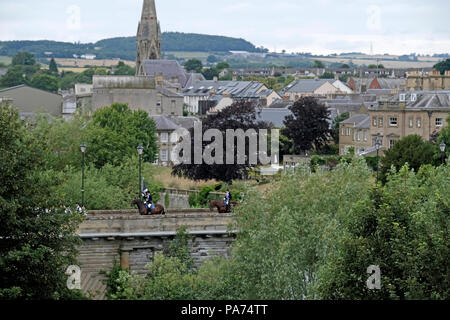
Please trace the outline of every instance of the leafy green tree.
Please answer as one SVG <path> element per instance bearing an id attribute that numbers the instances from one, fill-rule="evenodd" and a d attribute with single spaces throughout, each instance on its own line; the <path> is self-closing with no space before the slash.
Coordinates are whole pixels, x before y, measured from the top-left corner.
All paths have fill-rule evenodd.
<path id="1" fill-rule="evenodd" d="M 343 64 L 339 67 L 342 68 L 348 69 L 351 67 L 347 64 Z"/>
<path id="2" fill-rule="evenodd" d="M 448 125 L 446 127 L 442 129 L 438 139 L 437 143 L 439 146 L 442 142 L 446 144 L 446 148 L 445 150 L 447 157 L 450 155 L 450 125 Z M 447 123 L 449 123 L 450 124 L 450 115 L 447 119 Z M 439 155 L 437 158 L 439 158 L 440 154 Z M 440 148 L 439 151 L 437 152 L 440 152 Z"/>
<path id="3" fill-rule="evenodd" d="M 325 66 L 323 62 L 319 60 L 315 60 L 312 66 L 314 68 L 325 68 Z"/>
<path id="4" fill-rule="evenodd" d="M 54 76 L 49 75 L 40 73 L 38 73 L 31 79 L 30 84 L 32 87 L 47 91 L 56 93 L 58 91 L 59 83 L 58 85 L 58 80 L 59 79 Z"/>
<path id="5" fill-rule="evenodd" d="M 114 70 L 114 75 L 128 75 L 132 76 L 136 74 L 136 68 L 131 67 L 127 65 L 122 61 L 120 61 L 117 66 Z"/>
<path id="6" fill-rule="evenodd" d="M 2 182 L 0 189 L 0 235 L 2 242 L 0 249 L 0 299 L 64 299 L 82 297 L 79 293 L 69 292 L 66 285 L 67 277 L 65 273 L 67 266 L 76 264 L 76 247 L 79 243 L 79 239 L 75 234 L 82 217 L 76 212 L 70 213 L 61 208 L 64 203 L 64 199 L 59 198 L 51 193 L 51 187 L 54 183 L 53 177 L 42 174 L 42 167 L 45 163 L 40 142 L 28 133 L 24 123 L 19 118 L 18 112 L 9 107 L 0 107 L 0 178 Z"/>
<path id="7" fill-rule="evenodd" d="M 226 69 L 229 69 L 230 67 L 230 65 L 226 62 L 221 62 L 217 64 L 216 67 L 215 67 L 218 72 L 220 72 Z"/>
<path id="8" fill-rule="evenodd" d="M 19 67 L 20 68 L 10 67 L 7 72 L 0 80 L 0 86 L 3 87 L 12 87 L 20 85 L 26 83 L 27 79 L 26 78 L 26 74 L 24 77 L 23 69 Z"/>
<path id="9" fill-rule="evenodd" d="M 450 172 L 450 166 L 434 168 L 427 164 L 421 168 L 418 173 L 411 172 L 408 166 L 402 167 L 399 173 L 393 172 L 386 186 L 372 189 L 368 196 L 364 197 L 350 205 L 342 226 L 342 231 L 335 239 L 337 249 L 332 251 L 326 264 L 322 265 L 318 274 L 317 295 L 323 299 L 368 300 L 437 300 L 448 300 L 450 296 L 449 283 L 448 260 L 450 256 L 450 248 L 448 240 L 450 201 L 450 183 L 448 179 Z M 381 275 L 381 290 L 369 290 L 366 284 L 369 275 L 366 271 L 370 265 L 380 266 Z"/>
<path id="10" fill-rule="evenodd" d="M 49 65 L 49 71 L 54 74 L 58 74 L 59 72 L 58 73 L 58 68 L 56 63 L 54 59 L 55 58 L 52 58 Z"/>
<path id="11" fill-rule="evenodd" d="M 436 64 L 434 67 L 436 70 L 440 71 L 441 74 L 444 75 L 446 71 L 450 70 L 450 59 L 446 59 L 445 61 L 442 61 Z"/>
<path id="12" fill-rule="evenodd" d="M 290 108 L 293 114 L 286 117 L 284 122 L 285 128 L 282 132 L 285 136 L 293 140 L 294 144 L 294 151 L 299 154 L 314 148 L 319 148 L 328 142 L 330 136 L 329 121 L 329 110 L 324 105 L 319 103 L 318 100 L 312 97 L 304 97 L 295 102 Z"/>
<path id="13" fill-rule="evenodd" d="M 156 130 L 156 125 L 146 112 L 141 110 L 133 111 L 129 109 L 128 105 L 116 103 L 111 106 L 102 108 L 96 111 L 86 128 L 84 135 L 90 151 L 86 156 L 87 161 L 92 162 L 97 168 L 101 168 L 106 164 L 120 165 L 126 159 L 136 154 L 136 149 L 138 145 L 142 143 L 144 147 L 144 151 L 143 160 L 147 162 L 154 162 L 157 153 Z"/>
<path id="14" fill-rule="evenodd" d="M 380 64 L 376 65 L 378 64 L 371 64 L 367 67 L 370 69 L 378 69 L 376 68 L 380 69 L 384 69 L 385 68 L 384 65 Z"/>
<path id="15" fill-rule="evenodd" d="M 335 77 L 334 73 L 330 72 L 326 72 L 318 78 L 323 79 L 334 79 Z"/>
<path id="16" fill-rule="evenodd" d="M 413 169 L 417 172 L 422 165 L 434 163 L 434 156 L 436 153 L 436 146 L 428 142 L 423 141 L 422 137 L 417 135 L 410 135 L 398 141 L 394 145 L 391 149 L 385 151 L 385 155 L 381 160 L 381 164 L 380 173 L 382 181 L 386 183 L 387 177 L 393 165 L 397 171 L 407 163 L 411 169 Z"/>
<path id="17" fill-rule="evenodd" d="M 214 55 L 209 55 L 207 58 L 207 62 L 210 63 L 214 63 L 219 62 L 219 59 Z"/>
<path id="18" fill-rule="evenodd" d="M 184 66 L 187 72 L 192 72 L 199 73 L 202 71 L 203 67 L 202 62 L 199 60 L 196 59 L 192 59 L 185 62 Z"/>
<path id="19" fill-rule="evenodd" d="M 209 80 L 213 80 L 214 77 L 218 77 L 219 76 L 219 72 L 214 68 L 204 68 L 202 72 L 201 72 L 205 78 L 205 79 Z"/>
<path id="20" fill-rule="evenodd" d="M 333 118 L 332 126 L 334 143 L 339 144 L 339 139 L 340 133 L 339 131 L 340 127 L 340 123 L 346 120 L 350 117 L 350 114 L 347 112 L 341 114 L 334 119 Z"/>
<path id="21" fill-rule="evenodd" d="M 36 64 L 36 62 L 33 55 L 27 52 L 19 52 L 12 60 L 12 64 L 13 66 L 22 65 L 32 66 Z"/>

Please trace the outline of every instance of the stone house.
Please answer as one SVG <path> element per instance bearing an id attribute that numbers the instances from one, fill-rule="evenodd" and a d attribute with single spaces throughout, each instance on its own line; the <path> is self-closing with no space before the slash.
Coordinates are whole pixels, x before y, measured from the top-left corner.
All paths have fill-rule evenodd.
<path id="1" fill-rule="evenodd" d="M 450 90 L 450 70 L 446 71 L 444 75 L 441 75 L 439 71 L 433 70 L 426 74 L 418 71 L 412 72 L 408 75 L 406 86 L 406 89 L 415 91 L 420 90 L 438 91 L 441 90 Z"/>

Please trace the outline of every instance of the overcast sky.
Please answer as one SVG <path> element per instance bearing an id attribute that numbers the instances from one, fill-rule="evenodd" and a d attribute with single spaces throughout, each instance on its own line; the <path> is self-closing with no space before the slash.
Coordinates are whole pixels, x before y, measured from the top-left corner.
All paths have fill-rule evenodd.
<path id="1" fill-rule="evenodd" d="M 262 46 L 279 52 L 284 49 L 291 52 L 334 53 L 358 51 L 369 53 L 372 41 L 374 54 L 437 53 L 450 53 L 450 24 L 449 20 L 450 0 L 247 0 L 229 0 L 225 1 L 203 0 L 155 0 L 162 31 L 174 31 L 222 35 L 243 38 L 258 46 Z M 1 0 L 0 23 L 0 40 L 47 40 L 93 42 L 106 38 L 135 35 L 142 8 L 142 0 Z"/>

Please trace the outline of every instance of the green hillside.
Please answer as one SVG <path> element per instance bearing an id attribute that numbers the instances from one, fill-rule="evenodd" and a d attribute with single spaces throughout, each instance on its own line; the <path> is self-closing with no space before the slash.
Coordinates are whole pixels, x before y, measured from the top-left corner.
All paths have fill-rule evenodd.
<path id="1" fill-rule="evenodd" d="M 12 41 L 0 42 L 0 56 L 13 56 L 22 51 L 26 51 L 34 54 L 37 59 L 49 56 L 44 53 L 52 52 L 51 56 L 58 58 L 72 58 L 74 54 L 80 55 L 85 54 L 95 54 L 98 59 L 105 59 L 118 58 L 126 60 L 134 60 L 136 56 L 136 37 L 118 37 L 99 41 L 96 43 L 86 43 L 88 44 L 60 42 L 44 40 L 40 41 Z M 241 51 L 260 52 L 264 49 L 257 48 L 251 43 L 243 39 L 232 38 L 228 37 L 197 34 L 190 34 L 174 32 L 162 33 L 162 52 L 226 52 L 232 50 Z"/>

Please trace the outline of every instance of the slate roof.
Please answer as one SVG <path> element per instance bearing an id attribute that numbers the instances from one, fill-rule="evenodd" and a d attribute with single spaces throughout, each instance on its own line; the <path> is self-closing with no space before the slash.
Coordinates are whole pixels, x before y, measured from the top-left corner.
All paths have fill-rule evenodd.
<path id="1" fill-rule="evenodd" d="M 309 93 L 313 92 L 323 85 L 328 82 L 331 84 L 328 79 L 301 79 L 295 81 L 285 88 L 284 92 L 301 93 Z"/>
<path id="2" fill-rule="evenodd" d="M 413 110 L 444 110 L 450 113 L 450 91 L 418 91 L 414 92 L 401 92 L 395 95 L 388 99 L 380 100 L 380 102 L 384 101 L 396 103 L 401 102 L 400 96 L 404 94 L 404 102 L 406 102 L 406 109 Z M 378 109 L 378 105 L 370 109 L 376 110 Z"/>
<path id="3" fill-rule="evenodd" d="M 264 109 L 259 109 L 256 115 L 256 119 L 259 121 L 264 121 L 270 123 L 271 123 L 277 128 L 285 127 L 284 126 L 284 121 L 287 116 L 292 115 L 292 113 L 289 109 L 279 108 L 262 108 Z"/>
<path id="4" fill-rule="evenodd" d="M 162 74 L 165 80 L 170 80 L 174 78 L 177 78 L 182 87 L 186 87 L 185 86 L 189 78 L 189 77 L 183 67 L 175 60 L 147 60 L 143 61 L 145 74 L 148 76 L 155 76 L 158 74 Z"/>
<path id="5" fill-rule="evenodd" d="M 405 86 L 406 84 L 406 79 L 391 79 L 381 78 L 377 78 L 377 80 L 380 85 L 381 89 L 392 89 L 401 88 Z"/>
<path id="6" fill-rule="evenodd" d="M 364 129 L 369 129 L 370 127 L 370 119 L 369 115 L 363 114 L 357 114 L 353 116 L 346 120 L 342 121 L 343 124 L 350 124 L 354 125 L 355 128 Z"/>
<path id="7" fill-rule="evenodd" d="M 157 129 L 157 131 L 174 131 L 181 128 L 180 126 L 176 124 L 167 117 L 163 115 L 153 115 L 149 117 L 151 118 L 155 121 Z"/>
<path id="8" fill-rule="evenodd" d="M 194 127 L 194 123 L 200 121 L 198 118 L 194 117 L 185 117 L 177 116 L 179 117 L 169 116 L 169 119 L 177 125 L 184 128 L 188 130 Z"/>

